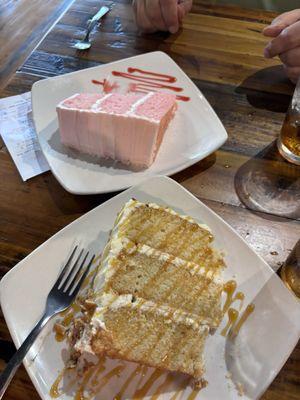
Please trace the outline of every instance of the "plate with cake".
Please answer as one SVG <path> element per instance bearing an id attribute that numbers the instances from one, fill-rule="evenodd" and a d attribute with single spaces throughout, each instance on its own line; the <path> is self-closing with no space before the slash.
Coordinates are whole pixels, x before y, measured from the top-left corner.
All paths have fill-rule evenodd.
<path id="1" fill-rule="evenodd" d="M 298 300 L 291 294 L 272 270 L 227 223 L 177 183 L 166 177 L 153 177 L 107 201 L 64 228 L 22 261 L 3 278 L 0 285 L 0 299 L 3 313 L 14 342 L 18 347 L 41 314 L 47 294 L 75 243 L 79 244 L 97 254 L 93 270 L 76 301 L 70 309 L 53 319 L 26 357 L 24 364 L 42 399 L 60 398 L 65 400 L 78 399 L 134 399 L 171 400 L 258 399 L 270 384 L 285 362 L 299 339 L 300 331 L 300 309 Z"/>
<path id="2" fill-rule="evenodd" d="M 152 52 L 111 63 L 36 82 L 32 88 L 32 97 L 33 117 L 39 141 L 43 152 L 54 175 L 65 189 L 76 194 L 89 194 L 111 192 L 127 188 L 155 175 L 171 175 L 192 165 L 218 149 L 227 140 L 227 134 L 221 122 L 201 92 L 182 70 L 169 56 L 162 52 Z"/>

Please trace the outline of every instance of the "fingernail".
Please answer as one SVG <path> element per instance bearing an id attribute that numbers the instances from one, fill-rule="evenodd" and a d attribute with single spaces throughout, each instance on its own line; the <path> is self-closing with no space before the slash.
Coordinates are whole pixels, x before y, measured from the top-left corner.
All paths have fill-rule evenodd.
<path id="1" fill-rule="evenodd" d="M 264 49 L 264 57 L 267 58 L 271 58 L 270 52 L 271 48 L 271 43 L 269 42 Z"/>
<path id="2" fill-rule="evenodd" d="M 269 50 L 269 49 L 268 45 L 264 50 L 264 52 L 263 53 L 265 58 L 271 58 Z"/>
<path id="3" fill-rule="evenodd" d="M 275 18 L 271 23 L 270 25 L 278 25 L 282 23 L 282 18 Z"/>
<path id="4" fill-rule="evenodd" d="M 169 29 L 170 33 L 174 34 L 175 33 L 176 33 L 178 29 L 177 26 L 171 26 Z"/>

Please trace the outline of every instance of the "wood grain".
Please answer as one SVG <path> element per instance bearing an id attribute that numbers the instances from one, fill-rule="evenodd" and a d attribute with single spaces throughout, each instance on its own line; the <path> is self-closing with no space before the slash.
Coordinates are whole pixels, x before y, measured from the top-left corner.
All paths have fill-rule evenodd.
<path id="1" fill-rule="evenodd" d="M 286 78 L 278 60 L 265 60 L 262 55 L 266 40 L 260 33 L 265 24 L 271 22 L 275 15 L 261 10 L 246 10 L 233 6 L 218 6 L 202 1 L 194 1 L 193 10 L 185 20 L 179 33 L 175 35 L 160 33 L 152 35 L 138 35 L 133 18 L 130 1 L 123 0 L 115 1 L 113 9 L 105 19 L 92 33 L 93 47 L 87 52 L 78 53 L 72 46 L 83 35 L 86 22 L 99 6 L 98 0 L 77 0 L 31 55 L 5 88 L 0 93 L 1 98 L 30 90 L 33 82 L 46 77 L 62 74 L 154 50 L 163 50 L 176 61 L 208 99 L 228 131 L 229 139 L 219 151 L 173 177 L 228 222 L 269 264 L 274 270 L 278 269 L 299 238 L 300 228 L 300 175 L 299 168 L 291 166 L 279 156 L 274 143 L 279 133 L 294 87 Z M 0 278 L 34 249 L 66 225 L 113 195 L 76 196 L 66 192 L 49 172 L 23 183 L 20 178 L 4 145 L 0 140 Z M 300 346 L 299 343 L 282 370 L 262 398 L 266 400 L 298 399 L 300 395 Z M 9 399 L 39 399 L 25 372 L 22 368 L 18 373 L 5 398 Z M 6 358 L 13 347 L 9 346 L 10 338 L 4 320 L 0 317 L 0 339 L 6 352 L 0 351 L 0 357 Z M 258 181 L 260 191 L 254 188 Z"/>
<path id="2" fill-rule="evenodd" d="M 3 88 L 13 74 L 21 65 L 43 36 L 67 8 L 74 0 L 4 0 L 0 2 L 0 46 L 1 50 L 0 57 L 0 88 Z"/>

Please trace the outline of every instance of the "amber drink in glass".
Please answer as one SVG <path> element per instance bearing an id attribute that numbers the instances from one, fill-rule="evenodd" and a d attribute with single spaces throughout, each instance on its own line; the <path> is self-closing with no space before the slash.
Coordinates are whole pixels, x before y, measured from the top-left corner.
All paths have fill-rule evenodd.
<path id="1" fill-rule="evenodd" d="M 290 105 L 278 139 L 278 149 L 281 155 L 287 160 L 295 164 L 300 165 L 300 80 L 299 78 L 292 101 Z"/>

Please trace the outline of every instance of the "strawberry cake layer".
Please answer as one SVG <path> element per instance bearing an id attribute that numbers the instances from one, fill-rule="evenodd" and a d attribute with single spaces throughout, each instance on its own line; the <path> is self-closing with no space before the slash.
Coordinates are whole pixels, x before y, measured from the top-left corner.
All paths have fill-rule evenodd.
<path id="1" fill-rule="evenodd" d="M 60 134 L 62 143 L 85 153 L 101 157 L 114 159 L 126 164 L 139 167 L 149 167 L 154 161 L 169 123 L 177 109 L 175 95 L 161 92 L 144 94 L 120 94 L 116 93 L 102 94 L 76 94 L 61 102 L 57 107 Z"/>

